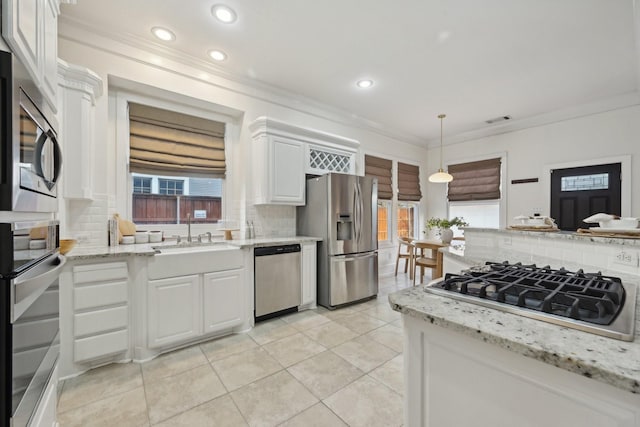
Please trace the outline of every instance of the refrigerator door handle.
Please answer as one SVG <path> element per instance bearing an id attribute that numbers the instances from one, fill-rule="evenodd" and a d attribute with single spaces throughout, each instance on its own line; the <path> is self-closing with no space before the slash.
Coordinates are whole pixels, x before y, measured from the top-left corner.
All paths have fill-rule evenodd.
<path id="1" fill-rule="evenodd" d="M 354 261 L 377 256 L 377 252 L 373 251 L 375 252 L 371 252 L 363 254 L 356 254 L 344 255 L 332 256 L 331 258 L 336 261 L 342 261 L 347 262 Z"/>
<path id="2" fill-rule="evenodd" d="M 358 197 L 358 192 L 357 183 L 354 183 L 353 190 L 353 217 L 354 221 L 351 223 L 353 224 L 354 238 L 357 243 L 359 234 L 359 229 L 358 225 L 359 221 L 358 214 L 358 208 L 359 204 Z"/>
<path id="3" fill-rule="evenodd" d="M 362 235 L 363 222 L 364 202 L 362 194 L 362 190 L 360 182 L 358 182 L 358 188 L 360 205 L 359 212 L 359 236 L 358 243 L 360 246 L 360 239 Z"/>

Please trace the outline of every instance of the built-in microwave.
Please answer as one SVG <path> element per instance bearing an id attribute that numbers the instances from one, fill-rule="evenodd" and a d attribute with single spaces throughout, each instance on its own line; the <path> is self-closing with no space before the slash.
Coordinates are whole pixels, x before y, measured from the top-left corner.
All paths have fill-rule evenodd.
<path id="1" fill-rule="evenodd" d="M 57 194 L 57 183 L 60 176 L 62 156 L 56 130 L 57 126 L 53 112 L 17 57 L 11 53 L 2 51 L 0 55 L 0 120 L 1 128 L 0 143 L 0 211 L 39 212 L 56 212 L 58 207 Z"/>

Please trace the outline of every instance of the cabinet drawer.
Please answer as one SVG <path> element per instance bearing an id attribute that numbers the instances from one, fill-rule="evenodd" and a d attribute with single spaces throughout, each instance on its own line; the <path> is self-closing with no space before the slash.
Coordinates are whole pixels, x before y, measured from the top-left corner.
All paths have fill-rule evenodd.
<path id="1" fill-rule="evenodd" d="M 91 283 L 96 282 L 109 281 L 119 279 L 126 279 L 128 276 L 127 262 L 113 262 L 115 263 L 110 263 L 86 265 L 81 265 L 73 267 L 73 280 L 74 284 Z"/>
<path id="2" fill-rule="evenodd" d="M 98 285 L 78 287 L 74 289 L 74 309 L 77 311 L 92 308 L 123 303 L 127 302 L 127 281 L 120 281 L 118 282 L 106 283 Z"/>
<path id="3" fill-rule="evenodd" d="M 79 337 L 99 333 L 116 329 L 122 329 L 127 327 L 128 321 L 128 306 L 117 307 L 77 314 L 74 315 L 74 337 Z"/>
<path id="4" fill-rule="evenodd" d="M 80 362 L 98 358 L 128 350 L 128 330 L 122 330 L 81 339 L 76 339 L 74 345 L 74 361 Z"/>

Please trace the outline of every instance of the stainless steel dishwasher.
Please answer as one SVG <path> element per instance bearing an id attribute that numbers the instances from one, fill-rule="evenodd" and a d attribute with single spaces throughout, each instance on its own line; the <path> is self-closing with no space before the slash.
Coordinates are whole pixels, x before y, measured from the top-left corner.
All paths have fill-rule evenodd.
<path id="1" fill-rule="evenodd" d="M 301 303 L 301 249 L 299 244 L 254 248 L 254 257 L 255 311 L 255 320 L 258 321 L 273 317 L 290 312 L 295 312 Z"/>

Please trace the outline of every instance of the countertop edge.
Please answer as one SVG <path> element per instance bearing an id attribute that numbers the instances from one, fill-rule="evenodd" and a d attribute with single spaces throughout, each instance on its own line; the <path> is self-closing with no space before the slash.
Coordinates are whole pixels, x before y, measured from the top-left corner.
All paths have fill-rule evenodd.
<path id="1" fill-rule="evenodd" d="M 175 245 L 175 242 L 167 243 L 155 243 L 109 246 L 86 246 L 88 247 L 77 246 L 64 256 L 70 261 L 134 256 L 153 256 L 159 252 L 154 247 Z M 212 244 L 218 244 L 223 243 L 240 248 L 259 247 L 282 244 L 313 242 L 322 241 L 322 238 L 307 236 L 303 236 L 279 237 L 276 236 L 272 237 L 265 237 L 254 239 L 216 241 Z M 207 246 L 206 242 L 203 246 Z"/>

